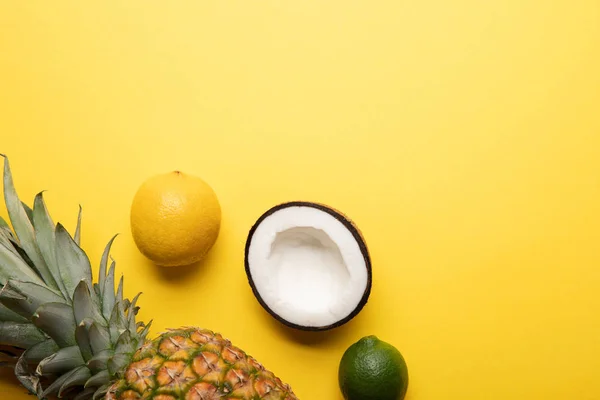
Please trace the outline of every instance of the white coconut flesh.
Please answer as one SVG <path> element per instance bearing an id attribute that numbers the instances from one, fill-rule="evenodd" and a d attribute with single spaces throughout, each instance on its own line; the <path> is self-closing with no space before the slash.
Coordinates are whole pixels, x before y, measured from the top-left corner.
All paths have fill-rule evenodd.
<path id="1" fill-rule="evenodd" d="M 263 219 L 255 229 L 248 247 L 247 265 L 251 279 L 255 289 L 266 306 L 281 319 L 298 326 L 318 328 L 333 325 L 347 317 L 360 305 L 369 281 L 369 273 L 363 250 L 350 229 L 338 219 L 326 211 L 311 206 L 291 206 L 279 209 Z"/>

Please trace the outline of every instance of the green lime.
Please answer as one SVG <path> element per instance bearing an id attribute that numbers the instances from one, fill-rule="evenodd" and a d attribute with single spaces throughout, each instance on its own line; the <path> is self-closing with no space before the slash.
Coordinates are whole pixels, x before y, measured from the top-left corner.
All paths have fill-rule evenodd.
<path id="1" fill-rule="evenodd" d="M 380 340 L 375 336 L 366 336 L 350 346 L 345 352 L 340 362 L 338 375 L 339 383 L 344 399 L 349 400 L 403 400 L 408 386 L 408 371 L 406 363 L 401 353 L 392 345 Z"/>

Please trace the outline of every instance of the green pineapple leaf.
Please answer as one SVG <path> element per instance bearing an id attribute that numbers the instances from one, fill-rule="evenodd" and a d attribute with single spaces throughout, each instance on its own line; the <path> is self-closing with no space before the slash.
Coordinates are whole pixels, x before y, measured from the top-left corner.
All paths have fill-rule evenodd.
<path id="1" fill-rule="evenodd" d="M 109 259 L 110 250 L 115 239 L 118 235 L 114 235 L 109 241 L 105 248 L 101 258 L 99 273 L 98 278 L 98 283 L 101 295 L 104 296 L 104 292 L 106 284 L 107 273 L 108 257 Z M 114 293 L 114 274 L 113 276 L 113 285 L 110 290 Z M 112 306 L 109 308 L 112 309 Z"/>
<path id="2" fill-rule="evenodd" d="M 18 255 L 36 274 L 41 277 L 36 267 L 25 251 L 19 245 L 17 241 L 13 239 L 9 239 L 10 244 L 15 251 Z"/>
<path id="3" fill-rule="evenodd" d="M 91 296 L 89 284 L 83 279 L 77 286 L 74 292 L 73 301 L 73 310 L 76 323 L 78 324 L 87 318 L 102 324 L 106 323 L 104 318 L 93 301 Z"/>
<path id="4" fill-rule="evenodd" d="M 21 257 L 19 253 L 15 248 L 13 244 L 12 235 L 8 235 L 6 231 L 2 228 L 0 228 L 0 244 L 1 244 L 12 252 L 16 255 L 20 257 Z"/>
<path id="5" fill-rule="evenodd" d="M 48 212 L 43 196 L 43 192 L 39 192 L 36 196 L 34 200 L 33 217 L 34 229 L 37 241 L 40 251 L 64 298 L 70 301 L 70 297 L 62 280 L 56 257 L 56 249 L 55 226 Z"/>
<path id="6" fill-rule="evenodd" d="M 82 366 L 69 373 L 68 377 L 65 381 L 61 386 L 58 392 L 58 396 L 62 397 L 64 392 L 69 389 L 73 387 L 79 386 L 83 386 L 91 376 L 91 372 L 86 366 Z"/>
<path id="7" fill-rule="evenodd" d="M 94 372 L 105 370 L 107 369 L 107 365 L 108 361 L 114 354 L 114 350 L 110 349 L 105 349 L 95 354 L 87 363 L 87 366 Z"/>
<path id="8" fill-rule="evenodd" d="M 95 354 L 110 347 L 110 336 L 107 329 L 94 322 L 91 325 L 89 329 L 89 334 L 90 344 L 92 349 Z"/>
<path id="9" fill-rule="evenodd" d="M 76 326 L 72 308 L 68 305 L 63 303 L 47 303 L 40 306 L 32 318 L 34 324 L 41 329 L 57 343 L 61 348 L 71 346 L 76 344 L 74 332 L 75 333 Z"/>
<path id="10" fill-rule="evenodd" d="M 112 342 L 116 342 L 121 334 L 126 328 L 126 321 L 124 315 L 122 303 L 116 303 L 111 314 L 111 318 L 110 318 L 108 327 L 109 327 L 110 338 Z"/>
<path id="11" fill-rule="evenodd" d="M 64 283 L 69 297 L 72 297 L 75 289 L 81 280 L 86 280 L 90 285 L 92 281 L 91 270 L 91 266 L 88 258 L 84 251 L 76 244 L 62 224 L 58 223 L 56 229 L 56 256 L 62 280 Z"/>
<path id="12" fill-rule="evenodd" d="M 19 256 L 9 249 L 4 243 L 0 241 L 0 283 L 4 283 L 10 279 L 16 279 L 24 281 L 28 281 L 43 285 L 44 283 L 34 270 L 32 270 L 28 264 Z"/>
<path id="13" fill-rule="evenodd" d="M 109 375 L 114 376 L 120 371 L 124 369 L 129 363 L 131 359 L 131 356 L 127 354 L 122 354 L 116 353 L 108 362 L 107 364 Z"/>
<path id="14" fill-rule="evenodd" d="M 32 373 L 29 368 L 29 365 L 26 360 L 25 356 L 27 352 L 24 352 L 19 359 L 15 367 L 15 374 L 20 383 L 31 393 L 35 395 L 40 399 L 46 400 L 46 398 L 43 394 L 43 392 L 39 377 Z"/>
<path id="15" fill-rule="evenodd" d="M 2 304 L 1 302 L 0 305 L 0 321 L 7 321 L 14 322 L 27 323 L 28 319 L 16 313 Z"/>
<path id="16" fill-rule="evenodd" d="M 75 242 L 79 247 L 80 243 L 81 230 L 82 214 L 82 208 L 80 204 L 78 215 L 76 228 L 74 236 L 74 240 Z"/>
<path id="17" fill-rule="evenodd" d="M 45 335 L 40 330 L 30 323 L 22 323 L 6 321 L 0 321 L 0 344 L 10 346 L 22 348 L 28 348 L 46 339 Z"/>
<path id="18" fill-rule="evenodd" d="M 65 373 L 85 364 L 79 347 L 75 345 L 70 347 L 62 348 L 55 353 L 44 359 L 39 363 L 36 372 L 39 375 L 57 375 Z"/>
<path id="19" fill-rule="evenodd" d="M 124 280 L 123 276 L 121 276 L 116 294 L 116 302 L 123 303 L 123 298 L 124 300 L 123 294 Z"/>
<path id="20" fill-rule="evenodd" d="M 31 224 L 33 224 L 33 211 L 26 203 L 21 201 L 21 204 Z"/>
<path id="21" fill-rule="evenodd" d="M 111 314 L 113 310 L 116 301 L 115 292 L 115 262 L 113 261 L 108 272 L 105 283 L 102 293 L 102 310 L 103 314 L 106 319 L 110 319 Z"/>
<path id="22" fill-rule="evenodd" d="M 32 317 L 41 305 L 52 302 L 64 303 L 64 299 L 58 294 L 45 286 L 29 282 L 25 282 L 11 279 L 5 285 L 0 294 L 0 302 L 10 309 L 28 319 Z"/>
<path id="23" fill-rule="evenodd" d="M 144 341 L 146 338 L 148 334 L 150 329 L 153 322 L 153 320 L 150 320 L 143 328 L 139 335 L 141 339 L 141 341 Z"/>
<path id="24" fill-rule="evenodd" d="M 136 295 L 132 301 L 130 307 L 129 305 L 127 320 L 128 318 L 128 329 L 134 332 L 137 330 L 136 322 L 135 318 L 140 308 L 136 306 L 138 300 L 142 293 L 141 292 Z"/>
<path id="25" fill-rule="evenodd" d="M 135 348 L 135 344 L 132 339 L 130 331 L 126 329 L 119 337 L 115 349 L 115 353 L 119 354 L 120 353 L 127 353 L 132 352 Z"/>
<path id="26" fill-rule="evenodd" d="M 90 342 L 88 330 L 89 329 L 87 324 L 91 325 L 91 320 L 83 320 L 77 327 L 75 333 L 76 342 L 80 349 L 84 360 L 89 361 L 93 357 L 93 353 Z"/>
<path id="27" fill-rule="evenodd" d="M 23 353 L 23 356 L 26 361 L 31 364 L 37 363 L 55 353 L 59 350 L 59 346 L 51 339 L 46 339 L 46 340 L 39 342 L 28 349 Z"/>
<path id="28" fill-rule="evenodd" d="M 106 370 L 102 370 L 94 375 L 85 383 L 85 387 L 89 389 L 91 386 L 91 388 L 95 388 L 106 384 L 110 382 L 110 375 L 108 371 Z"/>
<path id="29" fill-rule="evenodd" d="M 50 385 L 46 388 L 42 394 L 43 397 L 53 394 L 58 392 L 58 397 L 62 397 L 62 392 L 71 387 L 75 385 L 79 384 L 83 385 L 87 379 L 91 376 L 91 374 L 88 368 L 84 366 L 82 366 L 75 369 L 68 373 L 64 374 L 59 377 Z"/>
<path id="30" fill-rule="evenodd" d="M 100 399 L 104 397 L 108 391 L 111 385 L 112 384 L 108 383 L 98 388 L 94 393 L 92 397 L 92 400 L 96 400 Z"/>
<path id="31" fill-rule="evenodd" d="M 0 345 L 7 345 L 23 352 L 19 358 L 1 355 L 0 366 L 12 366 L 16 376 L 23 386 L 40 400 L 59 397 L 75 400 L 88 400 L 106 395 L 115 376 L 121 377 L 132 356 L 145 339 L 151 324 L 136 321 L 138 294 L 132 301 L 124 298 L 123 277 L 115 290 L 115 261 L 109 263 L 111 247 L 116 237 L 111 238 L 104 250 L 100 264 L 98 282 L 93 282 L 90 260 L 80 246 L 82 226 L 82 210 L 80 206 L 74 236 L 70 235 L 61 223 L 55 224 L 50 216 L 44 200 L 43 192 L 35 196 L 32 209 L 20 200 L 15 189 L 8 160 L 4 160 L 4 197 L 7 205 L 9 220 L 0 219 Z"/>
<path id="32" fill-rule="evenodd" d="M 57 284 L 52 275 L 41 254 L 35 239 L 35 235 L 33 226 L 22 203 L 19 199 L 13 181 L 8 158 L 5 157 L 4 164 L 4 192 L 5 202 L 13 228 L 21 246 L 35 266 L 35 268 L 48 286 L 57 289 Z"/>

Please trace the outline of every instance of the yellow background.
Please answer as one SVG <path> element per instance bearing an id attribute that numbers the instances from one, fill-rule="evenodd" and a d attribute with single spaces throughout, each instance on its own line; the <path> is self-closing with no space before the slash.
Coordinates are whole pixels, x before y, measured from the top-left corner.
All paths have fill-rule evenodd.
<path id="1" fill-rule="evenodd" d="M 143 290 L 141 318 L 154 320 L 154 334 L 169 326 L 198 325 L 218 330 L 290 383 L 302 400 L 341 399 L 337 385 L 337 366 L 344 349 L 364 335 L 374 334 L 398 347 L 406 357 L 410 373 L 409 400 L 600 399 L 600 42 L 600 3 L 596 0 L 406 0 L 356 1 L 352 0 L 30 1 L 0 0 L 0 151 L 9 155 L 20 196 L 28 200 L 44 188 L 53 217 L 74 228 L 78 203 L 84 208 L 83 245 L 97 268 L 102 249 L 113 233 L 120 233 L 113 252 L 119 271 L 125 274 L 127 295 Z M 298 333 L 280 326 L 260 308 L 252 295 L 243 270 L 243 249 L 248 229 L 264 210 L 279 202 L 298 199 L 325 202 L 347 213 L 361 227 L 373 256 L 374 286 L 370 302 L 359 316 L 345 327 L 326 333 Z M 129 207 L 135 190 L 146 177 L 178 168 L 205 178 L 218 193 L 223 209 L 222 232 L 206 263 L 183 270 L 162 270 L 147 262 L 134 247 L 129 228 Z M 0 377 L 1 398 L 28 399 L 5 371 Z"/>

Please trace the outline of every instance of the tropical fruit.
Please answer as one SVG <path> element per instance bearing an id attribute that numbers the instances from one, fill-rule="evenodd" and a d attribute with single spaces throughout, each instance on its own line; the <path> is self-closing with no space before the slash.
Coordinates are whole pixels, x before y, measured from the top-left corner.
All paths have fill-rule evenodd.
<path id="1" fill-rule="evenodd" d="M 127 399 L 184 400 L 268 399 L 297 400 L 291 388 L 254 359 L 219 334 L 209 330 L 191 327 L 167 331 L 151 341 L 147 338 L 150 325 L 136 320 L 138 295 L 131 301 L 124 298 L 122 277 L 115 291 L 115 261 L 108 265 L 112 238 L 108 243 L 101 258 L 98 280 L 93 282 L 89 259 L 79 244 L 81 229 L 81 217 L 72 237 L 61 224 L 54 224 L 47 210 L 41 193 L 35 197 L 32 209 L 22 203 L 17 195 L 7 158 L 4 167 L 4 195 L 12 228 L 0 217 L 0 345 L 4 351 L 0 353 L 0 366 L 13 366 L 17 378 L 25 388 L 40 399 L 60 398 L 76 400 L 98 399 L 123 400 Z"/>
<path id="2" fill-rule="evenodd" d="M 250 230 L 246 243 L 245 264 L 247 278 L 255 296 L 264 309 L 281 323 L 296 329 L 311 331 L 323 331 L 338 327 L 348 322 L 361 312 L 367 303 L 370 295 L 372 283 L 372 271 L 370 255 L 364 238 L 354 222 L 344 214 L 324 204 L 302 201 L 293 201 L 277 205 L 264 212 Z"/>
<path id="3" fill-rule="evenodd" d="M 365 336 L 349 347 L 345 352 L 340 362 L 339 369 L 339 384 L 345 400 L 403 400 L 407 390 L 409 378 L 407 366 L 404 358 L 398 349 L 392 345 L 373 336 Z"/>
<path id="4" fill-rule="evenodd" d="M 219 235 L 221 220 L 221 208 L 215 192 L 202 178 L 179 171 L 174 171 L 169 173 L 157 175 L 147 179 L 138 189 L 131 204 L 130 220 L 133 239 L 141 253 L 156 264 L 162 266 L 179 266 L 192 264 L 203 259 L 215 243 Z"/>

